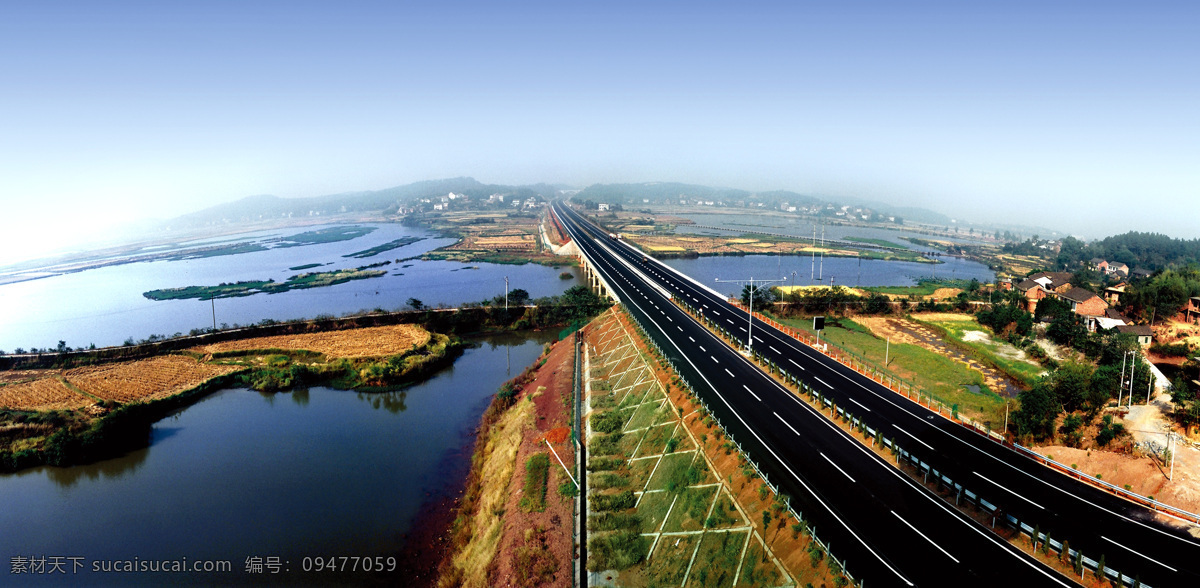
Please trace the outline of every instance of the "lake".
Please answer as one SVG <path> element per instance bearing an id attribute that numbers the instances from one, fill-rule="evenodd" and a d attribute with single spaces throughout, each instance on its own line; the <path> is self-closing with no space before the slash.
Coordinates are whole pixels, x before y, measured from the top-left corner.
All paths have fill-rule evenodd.
<path id="1" fill-rule="evenodd" d="M 830 284 L 852 287 L 861 286 L 909 286 L 924 278 L 978 280 L 984 284 L 993 281 L 996 275 L 985 265 L 973 261 L 947 256 L 938 258 L 945 263 L 935 264 L 834 257 L 816 258 L 815 264 L 809 256 L 746 255 L 742 256 L 713 256 L 690 259 L 670 259 L 663 262 L 724 294 L 740 295 L 742 285 L 716 283 L 715 279 L 776 279 L 787 278 L 787 282 L 772 285 L 793 285 L 793 271 L 795 285 Z"/>
<path id="2" fill-rule="evenodd" d="M 150 447 L 95 464 L 65 468 L 42 467 L 0 477 L 0 554 L 6 567 L 0 574 L 8 579 L 12 556 L 79 557 L 86 567 L 77 574 L 41 575 L 20 577 L 21 584 L 230 584 L 276 580 L 290 584 L 379 582 L 404 585 L 404 574 L 303 573 L 305 556 L 396 556 L 413 520 L 425 504 L 460 492 L 468 471 L 474 430 L 494 391 L 538 357 L 543 343 L 554 340 L 557 332 L 498 335 L 475 339 L 479 346 L 468 350 L 454 364 L 424 383 L 394 392 L 372 394 L 321 388 L 270 395 L 239 388 L 217 392 L 155 424 Z M 91 573 L 93 561 L 136 559 L 140 561 L 187 558 L 189 562 L 212 559 L 230 561 L 233 572 L 222 574 Z M 277 557 L 291 572 L 274 578 L 244 572 L 247 557 Z"/>
<path id="3" fill-rule="evenodd" d="M 503 294 L 507 275 L 511 289 L 524 288 L 533 298 L 560 294 L 570 286 L 584 284 L 576 268 L 554 268 L 536 264 L 512 265 L 411 260 L 396 264 L 394 260 L 417 256 L 456 241 L 423 229 L 385 223 L 365 225 L 377 228 L 367 235 L 343 241 L 187 260 L 129 263 L 0 286 L 0 350 L 11 352 L 16 348 L 53 347 L 62 339 L 71 347 L 119 345 L 128 338 L 139 340 L 154 334 L 170 335 L 213 326 L 214 309 L 218 324 L 250 324 L 266 319 L 282 320 L 314 317 L 320 314 L 339 315 L 377 308 L 399 310 L 411 296 L 430 306 L 476 302 Z M 313 272 L 356 267 L 391 260 L 386 276 L 353 281 L 326 287 L 214 300 L 149 300 L 141 294 L 154 289 L 272 279 L 281 282 L 300 272 L 287 269 L 311 263 L 329 264 L 303 271 Z M 423 237 L 419 242 L 363 259 L 341 257 L 404 237 Z M 222 237 L 223 242 L 286 236 L 323 227 L 307 227 Z M 562 271 L 571 271 L 572 279 L 559 279 Z"/>

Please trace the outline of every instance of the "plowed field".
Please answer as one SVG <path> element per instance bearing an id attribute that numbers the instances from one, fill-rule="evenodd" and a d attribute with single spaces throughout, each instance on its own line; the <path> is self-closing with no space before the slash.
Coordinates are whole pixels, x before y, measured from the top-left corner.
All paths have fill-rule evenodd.
<path id="1" fill-rule="evenodd" d="M 420 347 L 430 340 L 430 333 L 417 325 L 396 325 L 347 330 L 253 338 L 218 343 L 194 348 L 203 353 L 213 353 L 242 350 L 269 349 L 304 350 L 322 353 L 329 357 L 373 357 L 393 355 L 409 350 L 413 345 Z"/>
<path id="2" fill-rule="evenodd" d="M 124 402 L 151 400 L 168 397 L 198 385 L 214 377 L 241 369 L 237 366 L 206 364 L 185 356 L 168 355 L 142 360 L 70 369 L 64 375 L 70 383 L 102 399 Z"/>
<path id="3" fill-rule="evenodd" d="M 0 386 L 0 407 L 24 410 L 49 410 L 81 408 L 95 403 L 94 399 L 88 398 L 69 389 L 62 382 L 55 378 L 51 377 L 36 380 Z"/>

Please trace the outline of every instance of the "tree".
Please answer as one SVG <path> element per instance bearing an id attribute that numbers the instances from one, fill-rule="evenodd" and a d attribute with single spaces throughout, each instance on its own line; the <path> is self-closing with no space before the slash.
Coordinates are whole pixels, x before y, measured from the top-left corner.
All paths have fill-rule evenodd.
<path id="1" fill-rule="evenodd" d="M 407 305 L 415 310 L 421 310 L 425 308 L 425 304 L 421 300 L 414 298 L 409 298 L 406 302 Z"/>
<path id="2" fill-rule="evenodd" d="M 518 288 L 511 290 L 508 294 L 508 299 L 510 304 L 520 306 L 527 304 L 530 299 L 530 295 L 526 290 Z"/>
<path id="3" fill-rule="evenodd" d="M 1092 380 L 1092 369 L 1090 365 L 1073 362 L 1065 362 L 1053 374 L 1053 384 L 1055 395 L 1060 404 L 1069 412 L 1085 408 L 1090 395 Z"/>
<path id="4" fill-rule="evenodd" d="M 1037 439 L 1045 439 L 1053 434 L 1055 420 L 1059 411 L 1059 404 L 1048 378 L 1042 378 L 1029 390 L 1020 392 L 1018 396 L 1020 408 L 1012 414 L 1018 436 L 1031 436 Z"/>
<path id="5" fill-rule="evenodd" d="M 743 287 L 741 298 L 742 303 L 749 305 L 751 301 L 751 292 L 753 292 L 753 307 L 762 309 L 766 307 L 774 302 L 775 297 L 771 289 L 761 284 L 755 285 L 752 290 L 751 285 L 748 284 Z"/>

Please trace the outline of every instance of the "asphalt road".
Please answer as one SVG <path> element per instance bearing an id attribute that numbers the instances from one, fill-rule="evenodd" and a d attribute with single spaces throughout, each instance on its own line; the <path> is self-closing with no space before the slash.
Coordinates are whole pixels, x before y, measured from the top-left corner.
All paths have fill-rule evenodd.
<path id="1" fill-rule="evenodd" d="M 871 452 L 798 399 L 670 301 L 668 295 L 698 309 L 737 336 L 746 337 L 747 314 L 699 284 L 604 233 L 561 204 L 554 207 L 575 242 L 730 433 L 808 521 L 855 578 L 877 585 L 1070 585 L 1070 581 L 1012 547 Z M 1181 527 L 1161 523 L 1149 510 L 1052 471 L 1026 457 L 944 419 L 765 324 L 755 320 L 753 349 L 815 388 L 945 476 L 1008 513 L 1097 560 L 1103 554 L 1107 566 L 1153 586 L 1200 586 L 1200 542 Z"/>

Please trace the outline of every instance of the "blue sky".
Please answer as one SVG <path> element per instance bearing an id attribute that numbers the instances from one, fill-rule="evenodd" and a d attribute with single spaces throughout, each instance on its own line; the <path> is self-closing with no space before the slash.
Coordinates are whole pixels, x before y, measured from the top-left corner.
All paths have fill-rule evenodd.
<path id="1" fill-rule="evenodd" d="M 571 183 L 670 180 L 755 189 L 787 189 L 834 197 L 860 197 L 931 208 L 968 221 L 1030 222 L 1094 238 L 1133 229 L 1200 238 L 1200 227 L 1188 213 L 1200 195 L 1200 9 L 1189 3 L 1031 2 L 626 3 L 614 2 L 480 3 L 318 2 L 38 2 L 0 5 L 0 197 L 7 214 L 0 217 L 0 260 L 38 252 L 48 243 L 82 239 L 123 220 L 171 216 L 253 194 L 301 196 L 387 187 L 418 180 L 464 175 L 499 184 L 544 181 Z M 43 214 L 49 206 L 56 223 L 43 226 L 11 219 Z"/>

